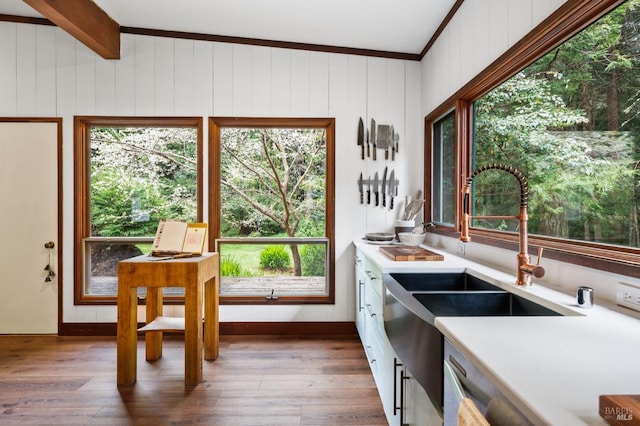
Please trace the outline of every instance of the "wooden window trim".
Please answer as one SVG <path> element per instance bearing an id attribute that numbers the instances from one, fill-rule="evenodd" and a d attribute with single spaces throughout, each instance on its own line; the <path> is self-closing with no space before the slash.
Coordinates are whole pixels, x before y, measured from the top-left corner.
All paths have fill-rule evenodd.
<path id="1" fill-rule="evenodd" d="M 192 127 L 197 129 L 197 154 L 196 213 L 198 222 L 202 221 L 203 214 L 202 203 L 203 188 L 202 175 L 203 118 L 199 117 L 130 117 L 108 116 L 74 116 L 74 265 L 74 305 L 115 305 L 117 301 L 117 295 L 111 296 L 103 296 L 85 295 L 83 290 L 85 273 L 84 268 L 84 254 L 83 239 L 90 236 L 90 186 L 89 149 L 87 137 L 89 127 L 99 125 L 109 126 L 148 127 Z M 168 303 L 179 301 L 181 298 L 166 298 Z"/>
<path id="2" fill-rule="evenodd" d="M 462 186 L 462 182 L 471 172 L 473 102 L 524 68 L 547 52 L 559 45 L 603 16 L 624 2 L 624 0 L 569 0 L 467 84 L 461 88 L 425 118 L 425 164 L 424 186 L 427 199 L 431 200 L 431 168 L 432 124 L 452 108 L 456 110 L 456 164 L 459 170 L 456 185 L 459 195 Z M 529 235 L 529 244 L 534 247 L 544 247 L 546 258 L 633 277 L 640 278 L 640 249 L 587 242 L 576 240 L 567 240 L 542 236 Z M 518 252 L 518 234 L 490 230 L 472 229 L 471 234 L 474 242 L 512 250 Z M 429 232 L 455 238 L 459 238 L 461 194 L 457 198 L 456 223 L 455 227 L 440 226 L 429 229 Z M 431 221 L 431 211 L 426 211 L 426 221 Z"/>
<path id="3" fill-rule="evenodd" d="M 219 212 L 221 207 L 220 172 L 220 135 L 222 127 L 273 128 L 326 128 L 326 210 L 325 228 L 326 236 L 329 240 L 329 292 L 327 296 L 291 296 L 279 295 L 277 300 L 266 300 L 264 296 L 220 296 L 220 304 L 335 304 L 335 118 L 265 118 L 243 117 L 210 117 L 208 122 L 209 132 L 209 187 L 208 191 L 209 207 L 209 246 L 214 248 L 216 239 L 220 237 L 220 218 Z"/>

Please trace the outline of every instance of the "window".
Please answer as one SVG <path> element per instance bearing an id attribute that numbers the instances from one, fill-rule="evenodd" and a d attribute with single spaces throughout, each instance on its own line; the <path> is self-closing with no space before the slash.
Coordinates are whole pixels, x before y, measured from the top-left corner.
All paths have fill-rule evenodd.
<path id="1" fill-rule="evenodd" d="M 76 252 L 75 277 L 75 303 L 113 303 L 117 294 L 117 264 L 119 260 L 149 253 L 159 221 L 163 219 L 176 219 L 192 222 L 201 221 L 200 183 L 201 179 L 202 120 L 198 118 L 139 118 L 75 117 L 75 173 L 76 211 L 75 248 Z M 166 290 L 166 295 L 181 296 L 180 291 Z"/>
<path id="2" fill-rule="evenodd" d="M 564 261 L 638 277 L 640 264 L 638 206 L 638 144 L 637 129 L 640 125 L 638 111 L 640 79 L 640 43 L 638 36 L 640 17 L 640 1 L 580 0 L 563 4 L 554 14 L 555 19 L 547 19 L 484 71 L 457 92 L 455 96 L 427 117 L 427 145 L 432 156 L 429 162 L 435 168 L 439 160 L 444 167 L 439 137 L 442 132 L 440 119 L 455 105 L 455 153 L 458 157 L 455 176 L 467 176 L 477 167 L 491 163 L 503 163 L 520 169 L 527 178 L 529 186 L 529 244 L 546 248 L 545 256 Z M 473 181 L 474 198 L 473 213 L 486 216 L 517 214 L 518 186 L 512 176 L 502 173 L 485 172 Z M 474 241 L 517 250 L 517 221 L 502 221 L 474 221 L 472 232 Z M 426 188 L 432 188 L 429 196 L 434 206 L 431 220 L 440 220 L 446 184 L 435 172 L 425 176 Z M 433 232 L 457 237 L 459 229 L 459 217 L 452 227 L 438 226 Z M 460 208 L 462 179 L 456 183 L 456 211 Z"/>
<path id="3" fill-rule="evenodd" d="M 210 123 L 210 177 L 211 204 L 209 211 L 212 243 L 220 254 L 221 266 L 220 303 L 334 303 L 333 266 L 333 159 L 334 119 L 237 119 L 211 118 Z"/>
<path id="4" fill-rule="evenodd" d="M 637 102 L 640 84 L 640 43 L 638 29 L 640 13 L 637 9 L 638 1 L 626 3 L 551 51 L 475 102 L 474 153 L 474 167 L 494 162 L 508 164 L 522 171 L 529 182 L 529 232 L 543 236 L 624 246 L 639 247 L 638 190 L 638 129 L 640 125 Z M 505 213 L 504 204 L 517 203 L 517 184 L 515 195 L 505 190 L 505 173 L 475 181 L 476 199 L 483 215 Z M 478 227 L 493 228 L 504 224 L 494 223 L 473 223 Z"/>
<path id="5" fill-rule="evenodd" d="M 456 174 L 455 113 L 451 112 L 434 123 L 433 128 L 432 167 L 433 173 L 432 180 L 433 184 L 432 221 L 438 225 L 453 226 L 456 214 L 455 210 L 456 202 Z"/>

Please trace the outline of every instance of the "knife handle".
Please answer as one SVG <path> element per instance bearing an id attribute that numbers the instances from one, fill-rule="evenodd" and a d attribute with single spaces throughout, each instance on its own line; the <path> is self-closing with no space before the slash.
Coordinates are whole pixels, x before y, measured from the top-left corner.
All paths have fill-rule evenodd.
<path id="1" fill-rule="evenodd" d="M 364 196 L 362 190 L 360 193 L 360 204 L 364 204 Z"/>
<path id="2" fill-rule="evenodd" d="M 388 160 L 389 154 L 388 148 L 385 148 L 385 160 Z"/>
<path id="3" fill-rule="evenodd" d="M 391 196 L 390 201 L 390 210 L 393 210 L 394 206 L 394 198 L 395 197 Z"/>
<path id="4" fill-rule="evenodd" d="M 379 192 L 376 191 L 375 194 L 375 206 L 378 206 L 379 204 Z"/>
<path id="5" fill-rule="evenodd" d="M 371 190 L 367 190 L 367 203 L 368 205 L 371 204 Z"/>
<path id="6" fill-rule="evenodd" d="M 376 153 L 377 149 L 376 145 L 374 142 L 373 149 L 373 160 L 376 161 L 377 157 Z"/>
<path id="7" fill-rule="evenodd" d="M 394 161 L 395 159 L 395 146 L 393 146 L 391 152 L 391 160 Z"/>
<path id="8" fill-rule="evenodd" d="M 365 152 L 364 145 L 361 145 L 361 159 L 364 160 L 365 158 Z"/>
<path id="9" fill-rule="evenodd" d="M 382 206 L 385 207 L 386 207 L 386 193 L 383 192 L 382 197 Z"/>
<path id="10" fill-rule="evenodd" d="M 371 144 L 367 143 L 367 157 L 370 157 L 371 155 L 370 145 Z"/>

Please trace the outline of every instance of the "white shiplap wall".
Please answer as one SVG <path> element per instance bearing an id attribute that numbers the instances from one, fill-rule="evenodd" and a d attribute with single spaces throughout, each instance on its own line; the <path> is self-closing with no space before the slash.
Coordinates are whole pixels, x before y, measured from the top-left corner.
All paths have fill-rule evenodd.
<path id="1" fill-rule="evenodd" d="M 58 28 L 4 22 L 0 22 L 0 117 L 38 116 L 63 118 L 63 222 L 64 230 L 63 313 L 65 322 L 112 322 L 116 320 L 116 307 L 73 307 L 73 115 L 158 116 L 202 116 L 204 121 L 211 116 L 336 117 L 336 305 L 259 307 L 225 306 L 221 307 L 221 321 L 353 321 L 353 252 L 351 241 L 367 232 L 391 230 L 397 209 L 391 212 L 360 205 L 356 181 L 361 170 L 366 175 L 384 170 L 384 161 L 361 161 L 356 143 L 357 122 L 360 115 L 368 123 L 372 116 L 380 123 L 392 124 L 400 134 L 401 151 L 389 168 L 395 168 L 400 182 L 400 199 L 422 187 L 422 127 L 420 109 L 420 63 L 414 62 L 315 52 L 132 35 L 121 35 L 121 60 L 105 61 Z M 170 307 L 178 315 L 180 308 Z"/>
<path id="2" fill-rule="evenodd" d="M 447 27 L 442 33 L 422 61 L 422 114 L 427 115 L 489 65 L 566 1 L 563 0 L 465 0 Z"/>

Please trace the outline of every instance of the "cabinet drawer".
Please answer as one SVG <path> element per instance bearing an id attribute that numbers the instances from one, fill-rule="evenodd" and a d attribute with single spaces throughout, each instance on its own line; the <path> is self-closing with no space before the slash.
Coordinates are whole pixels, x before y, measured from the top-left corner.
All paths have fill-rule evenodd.
<path id="1" fill-rule="evenodd" d="M 367 258 L 364 258 L 364 272 L 368 279 L 370 285 L 373 290 L 377 293 L 381 299 L 383 294 L 383 289 L 382 276 L 381 271 L 378 265 L 371 261 Z"/>
<path id="2" fill-rule="evenodd" d="M 386 336 L 384 328 L 383 307 L 382 298 L 376 291 L 372 291 L 372 287 L 368 286 L 365 290 L 364 307 L 364 313 L 368 329 L 374 330 L 378 335 L 378 339 L 383 336 Z"/>

